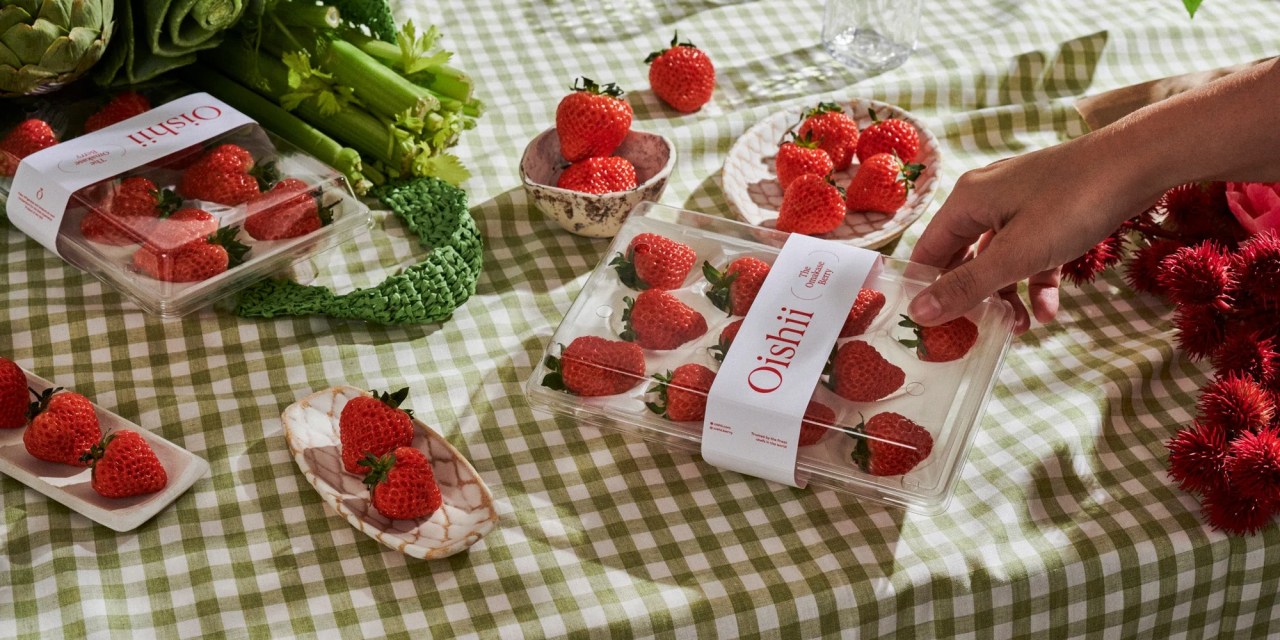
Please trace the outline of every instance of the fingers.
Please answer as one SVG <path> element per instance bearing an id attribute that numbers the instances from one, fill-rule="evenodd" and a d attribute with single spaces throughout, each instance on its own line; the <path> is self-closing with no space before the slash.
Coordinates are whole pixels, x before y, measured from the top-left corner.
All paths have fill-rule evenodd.
<path id="1" fill-rule="evenodd" d="M 956 257 L 965 253 L 983 233 L 989 231 L 990 226 L 974 219 L 953 197 L 945 203 L 925 228 L 913 249 L 910 261 L 941 268 L 948 268 Z"/>
<path id="2" fill-rule="evenodd" d="M 1030 277 L 1028 291 L 1032 309 L 1036 319 L 1042 324 L 1050 322 L 1056 315 L 1059 308 L 1059 289 L 1061 277 L 1060 268 L 1054 268 L 1036 274 Z"/>
<path id="3" fill-rule="evenodd" d="M 1007 260 L 1007 253 L 999 250 L 1000 236 L 995 236 L 988 250 L 978 254 L 974 259 L 940 276 L 936 282 L 925 289 L 912 300 L 907 313 L 920 325 L 933 326 L 947 322 L 966 313 L 990 295 L 1021 279 L 1016 265 L 1004 264 Z"/>

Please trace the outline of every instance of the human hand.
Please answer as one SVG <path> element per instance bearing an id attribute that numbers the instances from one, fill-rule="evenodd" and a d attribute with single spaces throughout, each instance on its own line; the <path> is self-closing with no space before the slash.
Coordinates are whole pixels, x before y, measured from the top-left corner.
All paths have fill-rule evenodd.
<path id="1" fill-rule="evenodd" d="M 1155 200 L 1163 190 L 1153 185 L 1142 185 L 1143 177 L 1125 167 L 1124 158 L 1087 136 L 1063 144 L 1000 161 L 964 174 L 915 244 L 911 261 L 949 270 L 912 300 L 908 313 L 919 325 L 938 325 L 965 314 L 985 298 L 997 293 L 1014 307 L 1016 334 L 1027 331 L 1031 317 L 1017 290 L 1020 282 L 1027 279 L 1031 313 L 1042 323 L 1052 320 L 1058 309 L 1059 267 L 1085 252 Z"/>

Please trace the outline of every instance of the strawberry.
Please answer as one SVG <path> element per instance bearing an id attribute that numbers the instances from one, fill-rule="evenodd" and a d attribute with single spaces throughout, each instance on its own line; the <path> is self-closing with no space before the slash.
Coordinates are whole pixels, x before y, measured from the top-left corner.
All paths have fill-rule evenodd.
<path id="1" fill-rule="evenodd" d="M 834 103 L 820 103 L 819 105 L 806 111 L 797 133 L 802 137 L 810 137 L 818 143 L 819 147 L 829 155 L 833 162 L 834 170 L 841 171 L 849 167 L 858 144 L 859 133 L 856 121 L 849 117 L 839 105 Z"/>
<path id="2" fill-rule="evenodd" d="M 91 486 L 100 495 L 110 498 L 121 498 L 158 492 L 167 485 L 167 475 L 165 469 L 148 443 L 136 432 L 125 430 L 107 435 L 84 454 L 83 459 L 91 468 Z"/>
<path id="3" fill-rule="evenodd" d="M 223 227 L 206 238 L 194 241 L 169 251 L 158 251 L 146 244 L 132 256 L 132 265 L 139 271 L 158 280 L 170 282 L 193 282 L 202 281 L 220 274 L 242 263 L 248 250 L 247 246 L 237 241 L 238 227 Z"/>
<path id="4" fill-rule="evenodd" d="M 145 227 L 144 246 L 153 252 L 162 253 L 171 252 L 215 233 L 218 229 L 218 219 L 202 209 L 192 208 L 182 208 L 167 215 L 163 213 Z"/>
<path id="5" fill-rule="evenodd" d="M 339 432 L 343 467 L 348 473 L 359 474 L 368 473 L 370 469 L 363 461 L 368 456 L 380 457 L 400 447 L 408 447 L 412 444 L 414 433 L 410 410 L 400 409 L 400 404 L 408 397 L 409 388 L 405 387 L 393 393 L 384 392 L 352 398 L 344 406 L 339 417 Z"/>
<path id="6" fill-rule="evenodd" d="M 81 231 L 85 238 L 95 243 L 122 246 L 141 242 L 149 232 L 153 219 L 170 215 L 182 202 L 172 190 L 158 188 L 152 180 L 139 176 L 132 176 L 125 179 L 113 187 L 102 209 L 91 210 L 81 221 Z"/>
<path id="7" fill-rule="evenodd" d="M 572 163 L 591 157 L 609 156 L 619 146 L 630 130 L 633 115 L 631 106 L 621 98 L 623 92 L 616 84 L 610 83 L 602 86 L 587 78 L 581 76 L 575 83 L 570 94 L 563 98 L 557 108 L 555 120 L 563 158 Z"/>
<path id="8" fill-rule="evenodd" d="M 857 402 L 869 402 L 879 400 L 889 395 L 901 387 L 905 381 L 905 374 L 903 370 L 884 359 L 874 347 L 864 341 L 854 340 L 839 347 L 831 363 L 829 386 L 838 395 L 846 399 Z"/>
<path id="9" fill-rule="evenodd" d="M 696 262 L 696 252 L 687 245 L 654 233 L 640 233 L 629 242 L 625 256 L 619 252 L 610 264 L 617 270 L 619 280 L 625 285 L 638 291 L 650 288 L 668 290 L 680 288 Z"/>
<path id="10" fill-rule="evenodd" d="M 778 183 L 785 191 L 793 181 L 803 175 L 811 174 L 825 177 L 834 169 L 831 157 L 819 147 L 816 141 L 808 137 L 793 137 L 780 145 L 775 160 L 775 167 Z"/>
<path id="11" fill-rule="evenodd" d="M 705 415 L 707 396 L 716 374 L 701 364 L 689 363 L 677 367 L 674 372 L 669 371 L 665 374 L 656 374 L 652 377 L 658 382 L 647 391 L 659 394 L 659 401 L 645 404 L 651 411 L 673 421 L 702 421 Z"/>
<path id="12" fill-rule="evenodd" d="M 257 197 L 266 186 L 276 181 L 276 171 L 273 163 L 257 165 L 249 152 L 242 147 L 232 144 L 223 144 L 210 151 L 185 170 L 178 186 L 178 193 L 185 198 L 201 200 L 231 206 L 243 204 Z"/>
<path id="13" fill-rule="evenodd" d="M 26 450 L 33 456 L 42 460 L 78 466 L 87 466 L 87 462 L 82 459 L 101 438 L 99 422 L 93 405 L 85 396 L 58 388 L 45 390 L 29 407 L 27 415 L 31 424 L 22 435 Z"/>
<path id="14" fill-rule="evenodd" d="M 708 328 L 704 316 L 668 292 L 657 289 L 649 289 L 639 293 L 634 299 L 629 297 L 623 298 L 626 305 L 622 318 L 624 330 L 620 336 L 625 340 L 634 342 L 642 347 L 657 350 L 674 349 L 705 334 Z"/>
<path id="15" fill-rule="evenodd" d="M 703 263 L 703 273 L 711 286 L 707 290 L 706 294 L 716 307 L 725 311 L 730 315 L 740 315 L 745 316 L 769 272 L 770 265 L 754 257 L 744 257 L 736 259 L 729 263 L 724 272 L 718 271 L 707 262 Z"/>
<path id="16" fill-rule="evenodd" d="M 826 405 L 816 401 L 810 401 L 803 417 L 797 446 L 809 446 L 817 443 L 835 425 L 835 413 L 833 409 Z"/>
<path id="17" fill-rule="evenodd" d="M 643 352 L 639 346 L 631 342 L 610 340 L 594 336 L 583 336 L 575 339 L 563 349 L 559 358 L 548 356 L 545 363 L 549 371 L 542 381 L 543 385 L 556 390 L 565 390 L 580 396 L 607 396 L 626 392 L 639 384 L 645 379 L 645 360 Z"/>
<path id="18" fill-rule="evenodd" d="M 11 429 L 25 426 L 27 422 L 26 414 L 29 405 L 27 383 L 25 373 L 17 364 L 0 356 L 0 429 Z"/>
<path id="19" fill-rule="evenodd" d="M 637 175 L 634 166 L 625 158 L 617 156 L 589 157 L 574 163 L 564 169 L 557 182 L 557 187 L 573 191 L 594 194 L 604 194 L 634 190 L 637 186 Z"/>
<path id="20" fill-rule="evenodd" d="M 143 95 L 130 91 L 126 91 L 118 94 L 86 119 L 83 128 L 84 133 L 89 133 L 106 127 L 143 113 L 151 109 L 150 101 Z"/>
<path id="21" fill-rule="evenodd" d="M 829 178 L 811 174 L 805 174 L 795 179 L 786 189 L 775 226 L 779 231 L 799 233 L 809 235 L 827 233 L 836 229 L 844 222 L 846 211 L 844 196 Z"/>
<path id="22" fill-rule="evenodd" d="M 872 322 L 883 307 L 886 301 L 885 295 L 879 291 L 863 288 L 859 292 L 838 337 L 843 338 L 864 334 Z"/>
<path id="23" fill-rule="evenodd" d="M 927 430 L 902 415 L 892 412 L 882 412 L 854 428 L 859 436 L 851 459 L 865 472 L 877 476 L 892 476 L 906 474 L 930 454 L 933 446 L 933 438 Z"/>
<path id="24" fill-rule="evenodd" d="M 940 325 L 931 327 L 921 327 L 904 314 L 899 325 L 913 330 L 916 338 L 899 340 L 903 345 L 915 349 L 920 360 L 930 362 L 946 362 L 956 360 L 964 356 L 974 346 L 978 337 L 978 330 L 975 324 L 966 318 L 961 317 Z"/>
<path id="25" fill-rule="evenodd" d="M 418 519 L 428 517 L 442 506 L 442 497 L 430 462 L 422 452 L 409 446 L 401 446 L 380 457 L 367 456 L 360 462 L 370 469 L 363 482 L 369 487 L 372 505 L 383 516 L 390 519 Z"/>
<path id="26" fill-rule="evenodd" d="M 906 121 L 890 117 L 884 120 L 879 120 L 873 109 L 868 109 L 872 124 L 861 132 L 857 142 L 856 155 L 860 162 L 865 162 L 869 158 L 882 153 L 896 154 L 904 163 L 909 163 L 916 159 L 919 152 L 919 135 L 914 125 Z"/>
<path id="27" fill-rule="evenodd" d="M 918 164 L 906 164 L 891 154 L 878 154 L 863 161 L 847 189 L 847 208 L 855 212 L 866 211 L 892 214 L 905 204 L 910 189 L 925 167 Z"/>
<path id="28" fill-rule="evenodd" d="M 646 57 L 645 62 L 650 65 L 649 80 L 652 90 L 657 97 L 681 113 L 691 113 L 697 111 L 711 99 L 715 86 L 715 69 L 708 55 L 689 42 L 679 42 L 677 31 L 670 44 L 670 48 L 651 53 Z"/>
<path id="29" fill-rule="evenodd" d="M 321 207 L 318 199 L 319 191 L 313 190 L 302 180 L 295 178 L 286 178 L 276 183 L 270 190 L 255 197 L 248 202 L 248 213 L 244 226 L 246 232 L 255 240 L 278 240 L 300 237 L 332 223 L 332 206 Z"/>
<path id="30" fill-rule="evenodd" d="M 709 350 L 713 356 L 717 361 L 722 362 L 727 354 L 743 323 L 743 319 L 738 319 L 726 326 L 721 332 L 719 336 L 717 345 L 713 346 Z"/>
<path id="31" fill-rule="evenodd" d="M 31 154 L 57 144 L 58 140 L 52 129 L 45 121 L 33 118 L 23 121 L 8 133 L 0 142 L 0 176 L 11 176 L 15 175 L 20 160 Z"/>

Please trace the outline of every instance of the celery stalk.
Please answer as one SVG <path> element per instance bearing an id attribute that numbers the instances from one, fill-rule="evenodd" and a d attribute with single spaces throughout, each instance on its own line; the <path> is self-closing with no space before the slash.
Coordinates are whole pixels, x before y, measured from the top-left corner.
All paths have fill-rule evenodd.
<path id="1" fill-rule="evenodd" d="M 331 30 L 338 28 L 341 24 L 341 17 L 336 7 L 309 4 L 298 0 L 284 0 L 275 6 L 272 11 L 272 16 L 283 24 L 289 26 L 305 27 L 314 29 Z"/>
<path id="2" fill-rule="evenodd" d="M 330 42 L 317 62 L 320 67 L 333 75 L 340 84 L 350 87 L 365 105 L 377 114 L 390 118 L 406 111 L 417 118 L 440 108 L 440 102 L 425 89 L 412 83 L 351 44 L 340 40 Z"/>

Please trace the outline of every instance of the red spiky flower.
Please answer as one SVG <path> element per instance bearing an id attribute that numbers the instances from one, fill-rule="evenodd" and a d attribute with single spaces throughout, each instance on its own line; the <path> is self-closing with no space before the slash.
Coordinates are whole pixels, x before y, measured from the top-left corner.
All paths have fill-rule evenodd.
<path id="1" fill-rule="evenodd" d="M 1246 497 L 1229 485 L 1225 485 L 1206 493 L 1202 501 L 1202 507 L 1206 520 L 1213 529 L 1236 535 L 1253 535 L 1270 523 L 1274 512 L 1274 506 L 1250 497 Z"/>
<path id="2" fill-rule="evenodd" d="M 1063 265 L 1062 270 L 1063 277 L 1077 286 L 1094 281 L 1102 272 L 1121 261 L 1124 254 L 1124 237 L 1118 232 L 1105 238 L 1081 256 Z"/>
<path id="3" fill-rule="evenodd" d="M 1232 267 L 1232 260 L 1216 242 L 1208 241 L 1197 245 L 1178 249 L 1162 261 L 1158 281 L 1167 291 L 1171 300 L 1179 305 L 1213 306 L 1221 310 L 1229 309 L 1236 280 Z"/>
<path id="4" fill-rule="evenodd" d="M 1228 374 L 1205 387 L 1197 403 L 1200 422 L 1217 426 L 1225 432 L 1229 441 L 1243 432 L 1256 432 L 1269 426 L 1275 414 L 1274 400 L 1270 392 L 1246 375 Z"/>
<path id="5" fill-rule="evenodd" d="M 1280 435 L 1273 428 L 1266 428 L 1255 433 L 1249 432 L 1243 433 L 1231 443 L 1228 454 L 1226 469 L 1230 484 L 1242 495 L 1272 505 L 1280 504 Z"/>
<path id="6" fill-rule="evenodd" d="M 1177 241 L 1165 239 L 1153 243 L 1135 251 L 1126 269 L 1126 279 L 1130 286 L 1136 290 L 1159 295 L 1166 295 L 1165 289 L 1159 282 L 1158 277 L 1162 270 L 1162 261 L 1183 246 Z"/>
<path id="7" fill-rule="evenodd" d="M 1247 375 L 1262 385 L 1270 388 L 1277 380 L 1277 375 L 1280 371 L 1280 352 L 1277 352 L 1274 340 L 1256 332 L 1232 331 L 1226 338 L 1218 350 L 1213 353 L 1212 360 L 1217 377 L 1222 377 L 1231 374 Z"/>
<path id="8" fill-rule="evenodd" d="M 1185 491 L 1203 494 L 1225 483 L 1225 468 L 1228 448 L 1225 431 L 1213 424 L 1195 423 L 1190 427 L 1182 428 L 1167 444 L 1169 451 L 1169 476 Z"/>
<path id="9" fill-rule="evenodd" d="M 1161 196 L 1153 208 L 1158 212 L 1164 213 L 1168 224 L 1182 236 L 1190 241 L 1216 239 L 1230 244 L 1241 237 L 1244 231 L 1231 213 L 1227 203 L 1225 182 L 1186 183 L 1171 189 Z"/>
<path id="10" fill-rule="evenodd" d="M 1235 255 L 1233 267 L 1238 274 L 1238 283 L 1242 290 L 1248 291 L 1267 307 L 1280 308 L 1280 237 L 1275 230 L 1268 229 L 1253 236 L 1241 246 Z"/>
<path id="11" fill-rule="evenodd" d="M 1197 360 L 1210 356 L 1220 347 L 1226 336 L 1225 319 L 1213 307 L 1195 306 L 1179 306 L 1175 312 L 1174 323 L 1176 331 L 1176 339 L 1179 345 L 1192 359 Z"/>

